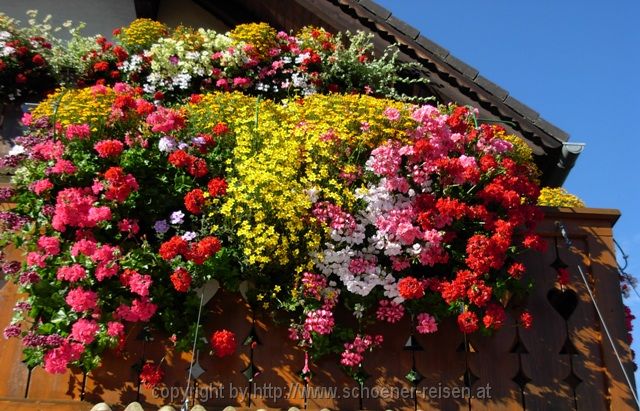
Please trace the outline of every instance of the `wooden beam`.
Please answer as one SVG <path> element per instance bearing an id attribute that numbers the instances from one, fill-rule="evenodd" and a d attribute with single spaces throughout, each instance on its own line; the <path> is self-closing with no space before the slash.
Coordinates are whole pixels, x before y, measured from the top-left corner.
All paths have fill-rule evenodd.
<path id="1" fill-rule="evenodd" d="M 232 28 L 240 24 L 258 21 L 259 17 L 251 10 L 243 5 L 241 1 L 199 0 L 194 0 L 194 2 L 220 20 L 228 27 Z"/>
<path id="2" fill-rule="evenodd" d="M 147 18 L 157 20 L 158 16 L 159 4 L 159 0 L 134 0 L 134 3 L 136 15 L 137 18 Z"/>

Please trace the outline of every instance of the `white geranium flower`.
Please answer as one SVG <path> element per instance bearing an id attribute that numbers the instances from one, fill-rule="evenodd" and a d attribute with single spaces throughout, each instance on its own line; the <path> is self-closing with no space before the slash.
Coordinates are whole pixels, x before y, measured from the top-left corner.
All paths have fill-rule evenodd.
<path id="1" fill-rule="evenodd" d="M 8 153 L 9 156 L 15 156 L 26 153 L 25 152 L 25 150 L 24 146 L 20 145 L 14 145 Z"/>

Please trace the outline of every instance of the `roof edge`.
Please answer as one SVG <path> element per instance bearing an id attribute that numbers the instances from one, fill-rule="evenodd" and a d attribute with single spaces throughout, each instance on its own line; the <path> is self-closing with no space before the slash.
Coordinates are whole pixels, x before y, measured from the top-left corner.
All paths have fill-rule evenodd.
<path id="1" fill-rule="evenodd" d="M 555 139 L 559 142 L 568 142 L 569 134 L 540 116 L 540 114 L 485 77 L 480 74 L 479 70 L 461 60 L 453 55 L 445 48 L 422 35 L 418 29 L 393 15 L 392 12 L 372 0 L 328 0 L 334 3 L 338 3 L 352 8 L 356 4 L 362 7 L 366 12 L 370 13 L 370 17 L 381 24 L 388 26 L 406 37 L 405 43 L 408 47 L 421 49 L 432 55 L 435 63 L 448 66 L 478 87 L 483 92 L 493 96 L 499 102 L 521 116 L 525 120 L 545 134 Z M 397 38 L 393 31 L 387 32 Z"/>

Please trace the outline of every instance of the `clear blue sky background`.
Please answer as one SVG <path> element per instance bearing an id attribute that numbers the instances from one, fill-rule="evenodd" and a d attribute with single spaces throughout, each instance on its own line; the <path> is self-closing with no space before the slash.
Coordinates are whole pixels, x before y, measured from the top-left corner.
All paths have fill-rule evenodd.
<path id="1" fill-rule="evenodd" d="M 569 133 L 570 141 L 587 143 L 564 187 L 581 197 L 589 207 L 620 209 L 622 216 L 614 228 L 615 237 L 630 257 L 629 272 L 640 276 L 640 197 L 638 179 L 640 175 L 640 40 L 640 2 L 636 0 L 619 0 L 609 3 L 593 0 L 543 0 L 529 1 L 495 0 L 484 2 L 461 0 L 454 2 L 427 0 L 377 0 L 397 17 L 419 29 L 423 35 L 447 49 L 455 56 L 479 70 L 485 76 L 540 113 L 542 117 Z M 640 298 L 634 295 L 626 301 L 637 316 L 633 347 L 640 357 Z"/>

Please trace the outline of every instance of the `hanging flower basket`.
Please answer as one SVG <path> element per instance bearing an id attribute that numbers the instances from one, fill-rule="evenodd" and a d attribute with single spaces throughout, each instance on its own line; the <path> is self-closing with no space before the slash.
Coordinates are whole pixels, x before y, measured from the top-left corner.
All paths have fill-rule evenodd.
<path id="1" fill-rule="evenodd" d="M 60 88 L 22 118 L 28 131 L 16 141 L 21 148 L 2 163 L 14 167 L 13 189 L 2 191 L 2 200 L 15 203 L 13 210 L 1 212 L 2 245 L 17 244 L 26 252 L 24 264 L 4 263 L 3 270 L 26 294 L 4 336 L 22 338 L 26 363 L 57 374 L 74 365 L 88 371 L 99 366 L 102 352 L 122 346 L 132 325 L 141 323 L 172 336 L 175 350 L 191 350 L 193 342 L 204 349 L 203 336 L 214 331 L 210 342 L 217 357 L 232 355 L 240 340 L 227 330 L 203 330 L 195 323 L 200 310 L 203 318 L 209 316 L 200 296 L 216 284 L 228 291 L 242 291 L 254 311 L 266 311 L 289 326 L 290 338 L 314 359 L 326 353 L 339 353 L 341 364 L 357 378 L 365 353 L 381 345 L 384 336 L 369 333 L 373 323 L 395 323 L 408 316 L 416 333 L 435 333 L 444 317 L 455 317 L 461 333 L 491 333 L 505 325 L 508 309 L 526 295 L 525 266 L 514 259 L 523 249 L 543 247 L 534 230 L 539 219 L 537 171 L 526 144 L 497 125 L 479 124 L 475 108 L 414 102 L 395 91 L 404 78 L 392 52 L 376 59 L 365 35 L 333 36 L 321 29 L 306 28 L 296 35 L 280 33 L 265 25 L 243 25 L 224 35 L 207 30 L 180 29 L 171 33 L 154 23 L 154 38 L 135 39 L 145 33 L 138 22 L 120 32 L 120 45 L 99 38 L 96 47 L 86 53 L 92 64 L 76 76 L 81 88 Z M 143 367 L 144 384 L 153 384 L 162 378 L 160 362 Z M 334 314 L 339 308 L 354 318 L 346 321 Z M 530 316 L 523 312 L 522 325 L 530 325 Z"/>

